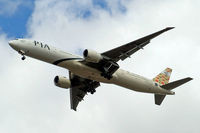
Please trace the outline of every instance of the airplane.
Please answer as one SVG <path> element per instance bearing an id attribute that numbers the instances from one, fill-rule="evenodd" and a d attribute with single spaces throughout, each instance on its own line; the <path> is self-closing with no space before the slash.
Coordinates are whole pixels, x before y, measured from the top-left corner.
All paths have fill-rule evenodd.
<path id="1" fill-rule="evenodd" d="M 154 38 L 165 32 L 174 28 L 175 27 L 168 27 L 161 30 L 126 44 L 107 51 L 102 53 L 99 53 L 93 50 L 87 49 L 83 50 L 83 56 L 74 55 L 63 51 L 44 43 L 27 39 L 17 39 L 9 41 L 9 45 L 21 55 L 22 55 L 22 60 L 25 60 L 26 56 L 27 56 L 49 63 L 69 70 L 69 79 L 64 76 L 55 76 L 54 80 L 54 84 L 58 87 L 62 88 L 67 89 L 69 88 L 71 109 L 76 111 L 78 105 L 88 93 L 94 94 L 96 92 L 96 88 L 100 86 L 100 82 L 105 83 L 114 84 L 134 91 L 148 93 L 154 93 L 155 105 L 160 105 L 164 99 L 166 95 L 174 95 L 173 89 L 193 79 L 189 77 L 172 82 L 169 82 L 170 77 L 172 70 L 171 68 L 167 68 L 157 76 L 151 80 L 133 73 L 121 69 L 117 62 L 120 60 L 124 60 L 128 58 L 133 54 L 139 50 L 144 48 Z"/>

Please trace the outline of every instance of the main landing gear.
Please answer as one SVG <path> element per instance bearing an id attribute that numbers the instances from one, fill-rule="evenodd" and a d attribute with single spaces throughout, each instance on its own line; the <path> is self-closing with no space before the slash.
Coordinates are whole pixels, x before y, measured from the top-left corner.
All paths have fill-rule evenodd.
<path id="1" fill-rule="evenodd" d="M 109 81 L 112 77 L 112 75 L 107 73 L 101 73 L 101 76 L 108 79 Z"/>
<path id="2" fill-rule="evenodd" d="M 119 65 L 115 62 L 110 61 L 108 62 L 102 67 L 101 72 L 102 70 L 101 76 L 109 80 L 112 78 L 113 73 L 117 71 L 119 69 Z"/>
<path id="3" fill-rule="evenodd" d="M 95 89 L 86 90 L 90 93 L 93 94 L 97 91 Z"/>
<path id="4" fill-rule="evenodd" d="M 26 59 L 25 54 L 25 52 L 23 50 L 19 50 L 18 53 L 23 56 L 22 57 L 21 59 L 24 60 Z"/>
<path id="5" fill-rule="evenodd" d="M 100 86 L 100 83 L 96 81 L 89 81 L 91 82 L 87 83 L 85 90 L 86 88 L 86 92 L 93 94 L 96 92 L 96 88 Z"/>

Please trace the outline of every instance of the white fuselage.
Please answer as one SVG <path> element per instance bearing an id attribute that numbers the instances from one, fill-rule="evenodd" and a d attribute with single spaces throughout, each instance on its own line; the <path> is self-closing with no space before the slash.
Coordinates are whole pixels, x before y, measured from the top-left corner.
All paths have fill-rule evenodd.
<path id="1" fill-rule="evenodd" d="M 126 71 L 121 69 L 119 69 L 114 73 L 112 78 L 109 81 L 108 79 L 101 76 L 101 72 L 100 71 L 96 69 L 86 65 L 81 62 L 85 59 L 77 55 L 73 55 L 57 49 L 53 47 L 46 44 L 35 41 L 24 39 L 16 39 L 18 40 L 13 40 L 9 42 L 12 48 L 18 51 L 24 52 L 24 55 L 44 61 L 67 69 L 76 75 L 80 76 L 80 77 L 89 79 L 94 80 L 100 82 L 115 84 L 135 91 L 150 93 L 161 94 L 165 95 L 168 94 L 174 94 L 173 92 L 166 90 L 162 88 L 151 80 L 148 79 L 143 77 Z"/>

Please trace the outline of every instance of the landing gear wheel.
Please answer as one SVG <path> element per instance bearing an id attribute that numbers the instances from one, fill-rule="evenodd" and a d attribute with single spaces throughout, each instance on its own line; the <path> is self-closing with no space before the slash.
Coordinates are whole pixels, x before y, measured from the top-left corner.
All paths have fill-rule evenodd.
<path id="1" fill-rule="evenodd" d="M 24 57 L 25 53 L 23 50 L 19 50 L 18 53 L 23 56 L 22 57 L 21 59 L 24 60 L 26 59 L 25 55 Z"/>
<path id="2" fill-rule="evenodd" d="M 108 74 L 104 73 L 101 73 L 101 77 L 102 75 L 103 77 L 108 79 L 109 81 L 112 77 L 112 76 Z"/>
<path id="3" fill-rule="evenodd" d="M 93 89 L 89 92 L 92 94 L 94 94 L 96 91 L 97 90 Z"/>
<path id="4" fill-rule="evenodd" d="M 109 75 L 107 78 L 109 80 L 113 77 Z"/>
<path id="5" fill-rule="evenodd" d="M 24 56 L 20 59 L 25 60 L 27 58 Z"/>
<path id="6" fill-rule="evenodd" d="M 96 81 L 88 80 L 87 83 L 86 83 L 84 88 L 82 88 L 86 91 L 85 92 L 93 94 L 96 92 L 96 88 L 100 86 L 100 83 Z"/>
<path id="7" fill-rule="evenodd" d="M 92 94 L 93 94 L 97 91 L 95 89 L 91 88 L 86 91 Z"/>

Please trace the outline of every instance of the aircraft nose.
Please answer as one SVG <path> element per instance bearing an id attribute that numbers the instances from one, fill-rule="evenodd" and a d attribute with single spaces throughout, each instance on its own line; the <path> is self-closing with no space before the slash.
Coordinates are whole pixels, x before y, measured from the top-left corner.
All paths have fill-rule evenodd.
<path id="1" fill-rule="evenodd" d="M 12 40 L 8 42 L 11 47 L 13 47 L 14 43 L 14 41 Z"/>
<path id="2" fill-rule="evenodd" d="M 7 43 L 14 49 L 17 50 L 18 48 L 18 47 L 15 40 L 12 40 Z"/>

